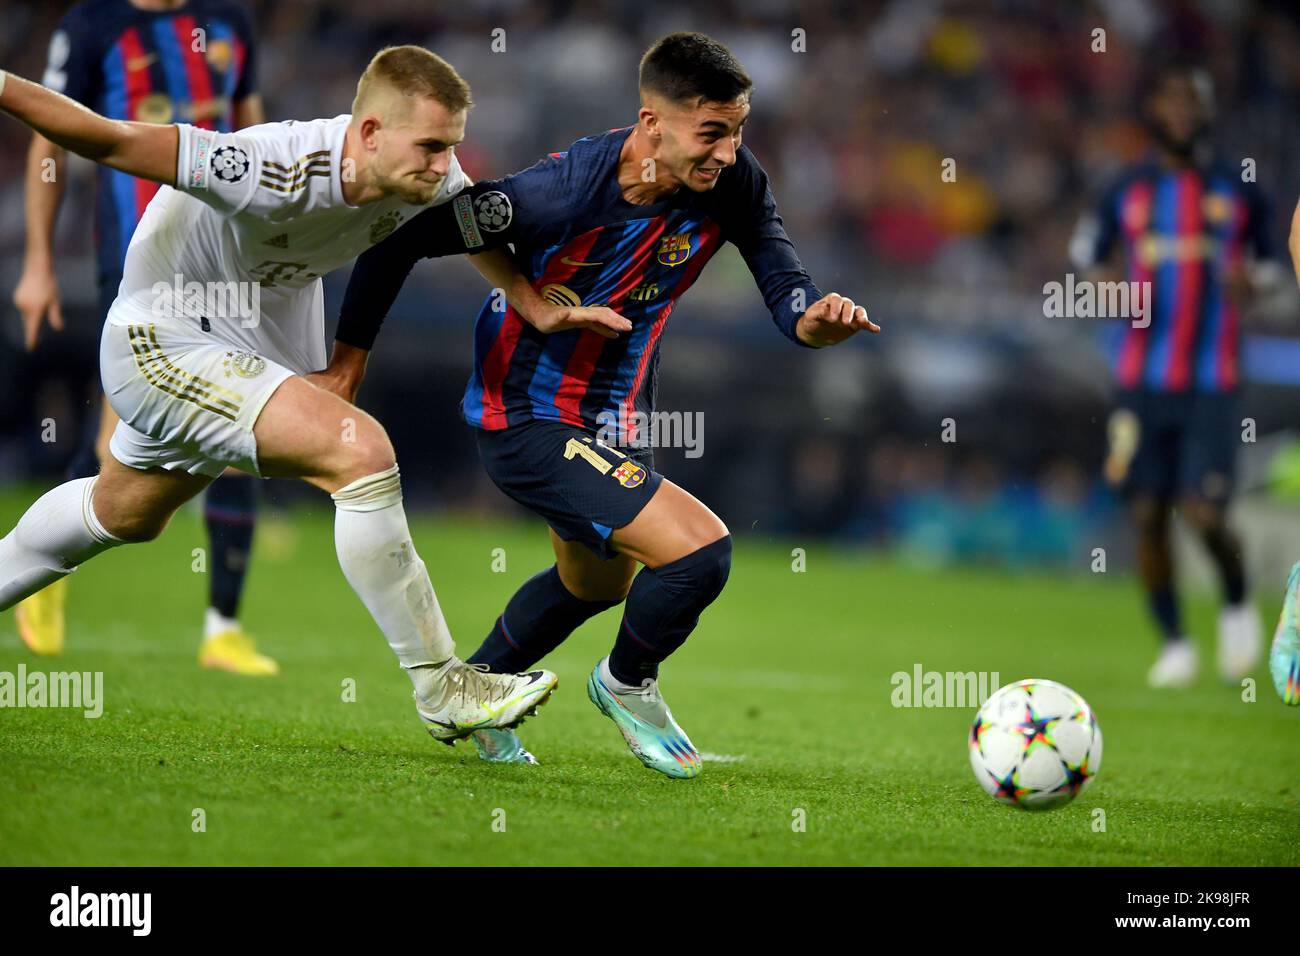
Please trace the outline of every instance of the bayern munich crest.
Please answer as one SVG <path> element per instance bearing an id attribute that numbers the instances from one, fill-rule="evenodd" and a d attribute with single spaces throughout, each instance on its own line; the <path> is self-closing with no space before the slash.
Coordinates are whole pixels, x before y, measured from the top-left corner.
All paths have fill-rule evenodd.
<path id="1" fill-rule="evenodd" d="M 390 235 L 403 220 L 399 212 L 391 211 L 381 217 L 372 224 L 370 232 L 370 244 L 377 244 Z"/>
<path id="2" fill-rule="evenodd" d="M 215 151 L 212 155 L 211 166 L 213 172 L 220 181 L 227 183 L 237 183 L 241 181 L 247 176 L 249 169 L 249 157 L 243 150 L 232 146 L 223 146 Z"/>
<path id="3" fill-rule="evenodd" d="M 263 373 L 267 364 L 265 359 L 255 354 L 245 351 L 227 352 L 223 365 L 228 375 L 233 375 L 243 378 L 253 378 Z"/>

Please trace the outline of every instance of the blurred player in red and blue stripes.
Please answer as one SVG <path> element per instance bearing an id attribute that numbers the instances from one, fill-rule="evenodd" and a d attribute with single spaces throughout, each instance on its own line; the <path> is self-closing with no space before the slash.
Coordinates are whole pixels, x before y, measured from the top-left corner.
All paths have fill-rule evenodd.
<path id="1" fill-rule="evenodd" d="M 256 50 L 250 19 L 242 6 L 230 0 L 86 0 L 67 11 L 52 38 L 43 83 L 109 118 L 162 124 L 180 122 L 224 133 L 265 121 L 257 89 Z M 278 673 L 276 661 L 259 653 L 236 619 L 255 523 L 257 496 L 255 478 L 231 471 L 210 486 L 205 499 L 205 519 L 209 534 L 209 601 L 199 659 L 206 666 L 259 676 Z M 37 134 L 29 150 L 26 179 L 26 249 L 23 274 L 13 297 L 23 319 L 27 349 L 34 349 L 46 318 L 57 332 L 64 327 L 52 246 L 54 225 L 64 190 L 66 151 Z M 126 252 L 137 223 L 159 186 L 119 171 L 97 166 L 95 237 L 100 316 L 105 316 L 118 291 Z M 58 654 L 64 644 L 65 578 L 16 606 L 18 629 L 30 649 L 41 654 Z M 69 479 L 96 474 L 118 419 L 105 399 L 69 470 Z"/>
<path id="2" fill-rule="evenodd" d="M 483 251 L 513 243 L 518 272 L 471 257 L 510 305 L 499 309 L 494 295 L 481 309 L 475 327 L 475 368 L 461 404 L 488 473 L 506 494 L 548 521 L 557 563 L 522 584 L 471 661 L 495 672 L 517 672 L 545 657 L 585 621 L 622 603 L 625 610 L 611 651 L 592 671 L 586 688 L 594 704 L 617 725 L 633 753 L 647 766 L 672 777 L 694 777 L 703 763 L 658 692 L 659 666 L 687 639 L 729 578 L 732 536 L 712 510 L 654 470 L 653 449 L 639 440 L 654 406 L 662 335 L 678 301 L 725 242 L 733 242 L 745 261 L 780 332 L 801 347 L 839 344 L 861 330 L 879 331 L 861 306 L 838 294 L 823 295 L 805 271 L 785 230 L 764 170 L 740 139 L 750 111 L 751 81 L 726 47 L 701 34 L 679 33 L 659 39 L 641 61 L 638 123 L 585 138 L 515 175 L 469 187 L 445 207 L 425 212 L 358 259 L 344 302 L 331 369 L 358 379 L 375 334 L 414 263 L 421 257 Z M 475 734 L 481 755 L 490 760 L 532 762 L 511 730 Z"/>
<path id="3" fill-rule="evenodd" d="M 1218 622 L 1218 668 L 1223 679 L 1237 681 L 1257 664 L 1261 647 L 1260 620 L 1248 598 L 1241 543 L 1226 520 L 1242 426 L 1237 398 L 1240 379 L 1240 312 L 1251 283 L 1251 259 L 1266 260 L 1275 254 L 1259 185 L 1244 180 L 1242 168 L 1215 162 L 1206 139 L 1212 112 L 1212 86 L 1207 73 L 1192 64 L 1172 60 L 1155 71 L 1143 104 L 1157 146 L 1151 156 L 1125 172 L 1078 231 L 1071 250 L 1077 266 L 1100 266 L 1117 247 L 1122 249 L 1129 281 L 1148 284 L 1141 318 L 1125 330 L 1116 363 L 1117 409 L 1110 422 L 1111 447 L 1106 476 L 1123 491 L 1137 528 L 1139 572 L 1165 643 L 1148 676 L 1152 687 L 1184 686 L 1196 679 L 1197 654 L 1183 626 L 1176 593 L 1170 522 L 1175 507 L 1199 535 L 1220 573 L 1224 604 Z"/>

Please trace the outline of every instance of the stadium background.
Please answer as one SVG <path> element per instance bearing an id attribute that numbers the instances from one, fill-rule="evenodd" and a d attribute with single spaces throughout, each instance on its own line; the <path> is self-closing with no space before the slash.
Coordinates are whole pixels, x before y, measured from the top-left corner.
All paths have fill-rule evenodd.
<path id="1" fill-rule="evenodd" d="M 735 529 L 840 537 L 855 545 L 892 548 L 925 565 L 963 560 L 1086 571 L 1092 547 L 1103 546 L 1121 567 L 1131 545 L 1115 500 L 1099 479 L 1110 385 L 1105 356 L 1116 322 L 1044 318 L 1042 285 L 1065 279 L 1069 233 L 1111 175 L 1144 148 L 1135 92 L 1145 67 L 1174 50 L 1203 56 L 1217 82 L 1216 139 L 1231 162 L 1250 156 L 1273 205 L 1273 233 L 1282 252 L 1292 202 L 1300 77 L 1300 18 L 1289 4 L 1192 2 L 1004 3 L 573 2 L 539 3 L 270 2 L 250 2 L 260 36 L 260 87 L 270 120 L 334 115 L 348 110 L 356 77 L 373 51 L 387 43 L 420 42 L 446 56 L 469 79 L 477 102 L 460 157 L 469 174 L 480 179 L 520 169 L 582 135 L 634 121 L 637 58 L 652 39 L 672 29 L 701 29 L 729 43 L 756 81 L 754 109 L 745 138 L 770 173 L 787 226 L 816 282 L 863 302 L 885 332 L 818 355 L 795 349 L 775 332 L 742 261 L 728 248 L 685 299 L 665 341 L 660 408 L 704 415 L 704 455 L 660 450 L 660 469 L 708 502 Z M 472 319 L 487 289 L 462 260 L 419 265 L 382 335 L 360 400 L 394 435 L 409 500 L 437 509 L 517 514 L 484 476 L 456 407 L 470 367 Z M 90 402 L 83 383 L 94 381 L 97 335 L 90 228 L 91 169 L 75 159 L 58 230 L 58 267 L 69 330 L 26 355 L 10 296 L 21 266 L 23 129 L 0 122 L 0 484 L 59 475 Z M 1294 283 L 1286 281 L 1247 316 L 1245 413 L 1258 421 L 1259 442 L 1243 446 L 1244 505 L 1253 565 L 1280 580 L 1297 524 L 1284 500 L 1291 429 L 1300 416 L 1300 344 Z M 0 58 L 20 74 L 40 76 L 47 39 L 67 3 L 6 4 Z M 327 330 L 332 328 L 347 276 L 344 270 L 327 279 Z M 268 493 L 284 502 L 313 492 L 273 481 Z M 1091 29 L 1106 26 L 1106 53 L 1091 52 Z M 42 443 L 40 422 L 57 421 L 59 441 Z M 790 52 L 794 29 L 806 30 L 808 53 Z M 939 441 L 944 418 L 956 420 L 957 442 Z M 940 181 L 941 161 L 956 159 L 956 182 Z M 506 51 L 490 53 L 492 30 L 505 29 Z"/>

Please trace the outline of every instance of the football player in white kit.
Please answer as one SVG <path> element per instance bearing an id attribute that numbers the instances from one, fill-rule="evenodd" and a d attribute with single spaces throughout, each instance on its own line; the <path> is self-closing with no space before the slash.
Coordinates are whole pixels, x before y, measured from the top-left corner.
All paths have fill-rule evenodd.
<path id="1" fill-rule="evenodd" d="M 471 105 L 469 88 L 450 65 L 422 47 L 404 46 L 380 51 L 361 78 L 352 114 L 307 122 L 271 123 L 224 135 L 186 125 L 153 125 L 109 120 L 52 91 L 0 70 L 0 109 L 67 149 L 113 168 L 164 184 L 142 218 L 129 247 L 121 288 L 103 329 L 100 364 L 105 393 L 121 419 L 99 476 L 67 482 L 39 498 L 0 542 L 0 609 L 6 609 L 110 547 L 157 538 L 177 509 L 230 465 L 260 477 L 298 477 L 330 493 L 336 506 L 335 547 L 344 575 L 372 615 L 414 684 L 417 710 L 433 737 L 450 743 L 481 727 L 511 727 L 547 699 L 557 683 L 554 673 L 492 674 L 461 662 L 407 526 L 394 451 L 381 424 L 355 406 L 326 367 L 321 276 L 356 257 L 430 204 L 447 201 L 468 183 L 454 156 Z"/>

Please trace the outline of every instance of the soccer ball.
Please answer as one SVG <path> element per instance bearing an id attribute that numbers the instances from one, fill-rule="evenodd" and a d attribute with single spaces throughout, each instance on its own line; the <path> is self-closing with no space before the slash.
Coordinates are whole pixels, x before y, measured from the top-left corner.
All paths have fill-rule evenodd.
<path id="1" fill-rule="evenodd" d="M 1102 754 L 1102 735 L 1096 718 L 1088 704 L 1073 690 L 1053 681 L 1032 679 L 1009 684 L 995 692 L 978 711 L 969 736 L 969 751 L 972 768 L 982 787 L 997 800 L 1029 810 L 1046 810 L 1066 805 L 1089 785 L 1099 768 Z"/>

